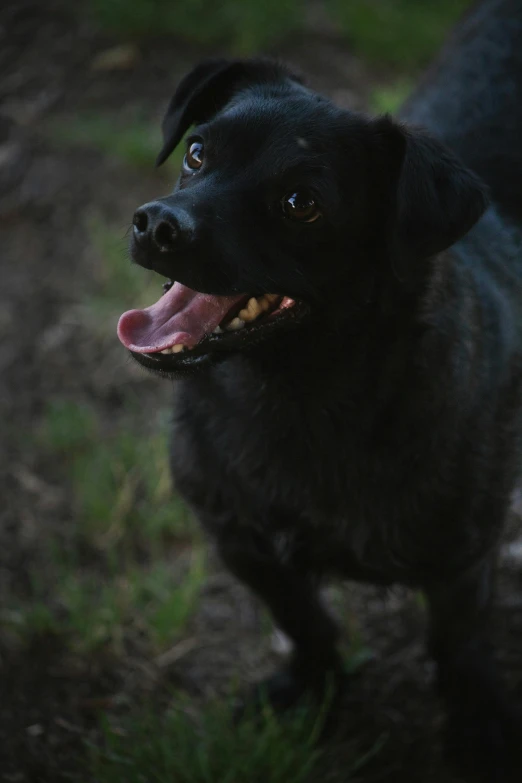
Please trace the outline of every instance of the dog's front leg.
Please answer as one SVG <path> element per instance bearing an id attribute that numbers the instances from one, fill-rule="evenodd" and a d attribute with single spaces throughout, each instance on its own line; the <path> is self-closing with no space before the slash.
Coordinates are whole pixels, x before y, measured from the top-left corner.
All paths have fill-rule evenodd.
<path id="1" fill-rule="evenodd" d="M 245 584 L 268 606 L 277 625 L 292 640 L 294 648 L 288 664 L 283 670 L 255 689 L 254 699 L 268 699 L 276 709 L 284 709 L 297 703 L 301 697 L 309 693 L 321 700 L 330 688 L 335 692 L 330 697 L 339 695 L 342 680 L 342 662 L 336 647 L 340 632 L 320 601 L 318 590 L 313 578 L 289 563 L 281 563 L 267 540 L 257 539 L 248 533 L 240 534 L 241 526 L 236 526 L 233 535 L 223 535 L 218 540 L 218 548 L 225 564 L 235 576 Z"/>
<path id="2" fill-rule="evenodd" d="M 499 783 L 513 779 L 520 780 L 521 770 L 517 761 L 517 745 L 522 739 L 517 716 L 508 701 L 498 674 L 491 645 L 490 606 L 493 563 L 491 558 L 458 579 L 442 582 L 426 590 L 430 613 L 430 646 L 438 667 L 438 686 L 448 708 L 446 747 L 450 756 L 463 770 L 471 775 L 470 779 Z"/>

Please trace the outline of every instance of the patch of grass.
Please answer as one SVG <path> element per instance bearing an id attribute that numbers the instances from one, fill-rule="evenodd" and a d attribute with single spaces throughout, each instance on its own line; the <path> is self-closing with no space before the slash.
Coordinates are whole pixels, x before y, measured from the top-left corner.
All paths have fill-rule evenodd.
<path id="1" fill-rule="evenodd" d="M 82 654 L 105 648 L 122 655 L 128 644 L 159 652 L 180 637 L 194 611 L 206 576 L 199 528 L 178 496 L 172 492 L 167 439 L 169 417 L 164 413 L 146 421 L 135 393 L 123 389 L 124 399 L 109 415 L 92 400 L 57 398 L 48 401 L 32 446 L 59 471 L 70 500 L 71 518 L 58 536 L 47 538 L 43 555 L 49 568 L 38 573 L 30 592 L 31 598 L 18 603 L 5 619 L 8 629 L 22 642 L 44 633 L 63 635 L 71 648 Z M 160 279 L 131 264 L 114 229 L 94 215 L 89 220 L 90 238 L 94 248 L 93 287 L 82 295 L 74 317 L 89 328 L 89 337 L 104 349 L 111 320 L 130 307 L 151 304 L 161 293 Z M 116 340 L 110 328 L 110 341 Z"/>
<path id="2" fill-rule="evenodd" d="M 167 34 L 200 44 L 220 43 L 227 45 L 231 51 L 242 54 L 250 54 L 280 39 L 300 25 L 303 9 L 303 0 L 265 0 L 261 3 L 256 0 L 222 0 L 218 3 L 208 0 L 178 0 L 174 3 L 169 0 L 89 0 L 88 4 L 95 19 L 104 28 L 122 34 L 140 37 L 152 34 Z"/>
<path id="3" fill-rule="evenodd" d="M 100 261 L 95 270 L 96 302 L 105 302 L 110 306 L 116 305 L 119 307 L 125 304 L 125 299 L 133 299 L 136 307 L 147 306 L 161 295 L 161 278 L 155 273 L 131 263 L 125 249 L 121 232 L 118 232 L 97 214 L 92 214 L 88 220 L 88 228 L 90 240 Z M 90 306 L 94 297 L 89 296 L 86 303 Z"/>
<path id="4" fill-rule="evenodd" d="M 154 649 L 161 650 L 181 634 L 195 609 L 206 574 L 199 530 L 185 506 L 171 491 L 165 428 L 158 421 L 157 434 L 145 435 L 125 427 L 125 417 L 108 428 L 89 406 L 68 400 L 57 399 L 50 402 L 42 418 L 37 443 L 43 454 L 59 462 L 70 490 L 74 515 L 74 529 L 68 531 L 69 545 L 50 540 L 47 547 L 48 559 L 52 565 L 50 577 L 33 585 L 31 605 L 18 606 L 6 621 L 21 639 L 46 631 L 68 635 L 72 647 L 84 653 L 104 647 L 121 652 L 128 638 L 145 637 Z M 86 551 L 96 560 L 97 571 L 89 570 L 84 564 Z"/>
<path id="5" fill-rule="evenodd" d="M 3 631 L 8 630 L 20 640 L 41 637 L 59 633 L 59 624 L 55 613 L 49 605 L 42 600 L 38 599 L 27 603 L 20 603 L 8 609 L 0 609 L 0 625 Z"/>
<path id="6" fill-rule="evenodd" d="M 404 79 L 400 79 L 392 85 L 383 85 L 375 87 L 370 94 L 370 108 L 373 112 L 381 114 L 389 113 L 392 114 L 396 113 L 404 102 L 408 97 L 412 89 L 412 84 L 410 80 Z"/>
<path id="7" fill-rule="evenodd" d="M 159 560 L 148 566 L 135 563 L 105 577 L 74 567 L 66 556 L 56 559 L 55 566 L 58 577 L 51 600 L 36 599 L 1 613 L 0 619 L 4 627 L 9 629 L 21 640 L 52 634 L 66 636 L 70 649 L 81 655 L 89 654 L 101 649 L 123 655 L 127 641 L 143 637 L 149 651 L 160 652 L 181 638 L 197 605 L 206 574 L 203 551 L 196 548 L 191 554 L 190 561 L 184 569 L 180 569 L 179 564 Z"/>
<path id="8" fill-rule="evenodd" d="M 306 0 L 265 0 L 261 4 L 255 0 L 223 0 L 219 4 L 209 0 L 179 0 L 175 4 L 169 0 L 88 0 L 88 6 L 94 18 L 102 27 L 125 36 L 141 37 L 153 34 L 169 34 L 199 44 L 217 44 L 227 46 L 231 52 L 246 55 L 262 50 L 301 27 L 307 4 Z M 441 44 L 449 27 L 471 3 L 470 0 L 360 0 L 327 0 L 326 9 L 346 34 L 358 54 L 371 60 L 407 68 L 419 66 L 427 62 Z"/>
<path id="9" fill-rule="evenodd" d="M 85 443 L 98 437 L 99 433 L 98 421 L 93 410 L 89 407 L 77 403 L 71 400 L 65 399 L 49 402 L 42 418 L 38 434 L 38 441 L 47 451 L 57 454 L 75 453 L 83 450 Z"/>
<path id="10" fill-rule="evenodd" d="M 42 418 L 39 435 L 40 446 L 48 453 L 62 458 L 72 492 L 80 538 L 101 551 L 110 553 L 119 545 L 138 545 L 140 549 L 152 551 L 161 548 L 166 540 L 174 538 L 180 541 L 192 541 L 198 538 L 198 531 L 187 509 L 177 497 L 172 494 L 169 470 L 167 440 L 158 425 L 159 434 L 145 436 L 124 426 L 106 430 L 89 406 L 67 400 L 58 399 L 50 402 Z"/>
<path id="11" fill-rule="evenodd" d="M 151 710 L 143 710 L 133 721 L 114 727 L 104 722 L 105 750 L 92 749 L 92 764 L 93 778 L 99 783 L 115 783 L 124 780 L 128 783 L 143 783 L 148 780 L 160 783 L 277 783 L 310 783 L 320 779 L 322 750 L 318 747 L 318 739 L 323 723 L 323 713 L 317 717 L 305 709 L 280 721 L 267 706 L 259 720 L 246 719 L 238 724 L 233 723 L 231 704 L 210 704 L 201 716 L 195 717 L 188 701 L 180 694 L 175 706 L 162 716 Z M 343 781 L 349 780 L 345 773 Z"/>
<path id="12" fill-rule="evenodd" d="M 185 694 L 174 694 L 171 707 L 162 714 L 146 705 L 123 720 L 102 719 L 104 748 L 91 746 L 91 772 L 96 783 L 147 783 L 289 783 L 347 783 L 381 752 L 387 737 L 381 736 L 369 749 L 363 750 L 354 742 L 350 747 L 344 743 L 342 769 L 328 745 L 319 742 L 330 703 L 328 694 L 320 709 L 305 705 L 282 716 L 277 716 L 267 704 L 259 715 L 248 715 L 238 723 L 234 721 L 234 703 L 232 699 L 207 704 L 203 712 L 195 708 Z"/>
<path id="13" fill-rule="evenodd" d="M 405 69 L 418 67 L 427 63 L 441 45 L 448 30 L 470 4 L 470 0 L 391 0 L 328 0 L 329 10 L 345 32 L 356 53 L 365 58 L 375 62 L 384 63 Z"/>
<path id="14" fill-rule="evenodd" d="M 84 325 L 88 325 L 90 336 L 95 335 L 101 343 L 116 346 L 115 328 L 119 317 L 124 310 L 149 306 L 161 296 L 162 278 L 157 274 L 138 266 L 131 261 L 127 249 L 127 232 L 122 226 L 118 231 L 95 213 L 89 216 L 87 222 L 90 241 L 95 255 L 95 263 L 92 275 L 94 285 L 74 308 L 75 318 Z"/>
<path id="15" fill-rule="evenodd" d="M 194 549 L 191 554 L 189 567 L 181 582 L 173 584 L 172 569 L 166 564 L 157 564 L 142 582 L 138 598 L 147 608 L 148 627 L 151 635 L 157 647 L 162 648 L 171 643 L 172 639 L 183 632 L 190 618 L 193 614 L 206 576 L 204 555 L 202 550 Z"/>
<path id="16" fill-rule="evenodd" d="M 117 115 L 111 116 L 87 113 L 71 116 L 60 121 L 54 120 L 46 129 L 47 135 L 54 141 L 66 146 L 77 146 L 94 148 L 107 155 L 135 167 L 153 169 L 155 160 L 162 145 L 159 123 L 131 117 L 124 121 Z M 184 153 L 181 144 L 172 154 L 166 165 L 171 170 L 179 171 Z"/>
<path id="17" fill-rule="evenodd" d="M 126 637 L 146 636 L 147 643 L 159 652 L 169 646 L 184 633 L 189 620 L 195 610 L 205 578 L 204 558 L 201 550 L 192 552 L 191 562 L 180 580 L 179 568 L 174 569 L 172 563 L 158 561 L 149 567 L 134 566 L 127 571 L 118 574 L 101 586 L 99 578 L 87 577 L 82 579 L 71 573 L 60 587 L 58 597 L 62 610 L 62 616 L 57 625 L 60 631 L 69 636 L 74 648 L 84 654 L 103 647 L 122 654 Z"/>

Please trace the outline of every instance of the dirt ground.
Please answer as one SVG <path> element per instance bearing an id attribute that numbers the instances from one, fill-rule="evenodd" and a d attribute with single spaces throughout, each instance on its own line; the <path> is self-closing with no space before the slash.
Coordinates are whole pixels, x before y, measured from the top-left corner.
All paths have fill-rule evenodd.
<path id="1" fill-rule="evenodd" d="M 32 575 L 51 567 L 43 553 L 45 540 L 57 533 L 66 540 L 73 515 L 70 496 L 55 464 L 36 454 L 32 438 L 47 400 L 57 394 L 95 404 L 108 419 L 121 409 L 123 387 L 133 386 L 143 417 L 168 403 L 169 385 L 147 377 L 128 363 L 114 333 L 113 322 L 107 323 L 105 340 L 91 340 L 89 329 L 74 309 L 104 259 L 97 258 L 89 237 L 89 219 L 94 210 L 125 230 L 135 207 L 168 187 L 165 173 L 133 168 L 87 145 L 79 149 L 57 143 L 46 130 L 54 119 L 62 124 L 89 110 L 112 118 L 116 109 L 129 118 L 137 110 L 157 122 L 177 80 L 204 53 L 174 40 L 153 40 L 139 46 L 139 57 L 122 69 L 93 70 L 94 58 L 117 42 L 69 14 L 58 3 L 29 0 L 5 0 L 0 20 L 0 416 L 2 439 L 0 458 L 0 605 L 5 616 L 10 603 L 30 594 Z M 253 681 L 278 661 L 268 642 L 259 643 L 259 613 L 246 593 L 215 565 L 205 585 L 203 599 L 191 627 L 192 649 L 166 666 L 144 659 L 135 649 L 123 657 L 76 655 L 58 637 L 37 636 L 21 644 L 0 624 L 0 780 L 25 782 L 87 779 L 80 763 L 84 737 L 92 735 L 100 709 L 125 709 L 125 701 L 115 695 L 162 691 L 174 682 L 202 699 L 225 690 L 234 676 Z M 418 599 L 406 591 L 387 592 L 349 585 L 347 601 L 372 658 L 356 672 L 346 706 L 345 744 L 339 742 L 333 763 L 340 767 L 354 737 L 367 749 L 379 738 L 386 738 L 382 751 L 359 773 L 359 781 L 415 781 L 447 783 L 453 780 L 441 761 L 437 735 L 442 715 L 432 691 L 433 668 L 423 649 L 423 615 Z M 373 83 L 386 77 L 353 58 L 342 44 L 325 29 L 291 41 L 276 52 L 306 70 L 314 84 L 347 104 L 364 107 Z M 500 656 L 512 690 L 522 699 L 522 539 L 516 509 L 501 560 L 498 597 Z"/>

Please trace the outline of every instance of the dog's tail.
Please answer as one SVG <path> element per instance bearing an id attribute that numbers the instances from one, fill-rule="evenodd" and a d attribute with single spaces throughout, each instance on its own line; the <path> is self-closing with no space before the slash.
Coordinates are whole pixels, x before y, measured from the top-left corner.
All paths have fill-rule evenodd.
<path id="1" fill-rule="evenodd" d="M 522 221 L 522 0 L 484 0 L 467 13 L 451 36 L 440 56 L 401 111 L 402 119 L 425 127 L 448 144 L 489 185 L 492 198 L 502 212 L 518 221 Z"/>

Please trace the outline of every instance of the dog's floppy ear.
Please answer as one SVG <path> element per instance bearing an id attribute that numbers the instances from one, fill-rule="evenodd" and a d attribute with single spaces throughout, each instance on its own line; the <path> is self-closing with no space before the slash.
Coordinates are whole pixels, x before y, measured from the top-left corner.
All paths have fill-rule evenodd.
<path id="1" fill-rule="evenodd" d="M 164 145 L 156 161 L 157 167 L 163 163 L 179 143 L 190 126 L 208 120 L 224 106 L 238 89 L 249 84 L 263 82 L 275 82 L 290 79 L 296 82 L 301 82 L 300 78 L 278 63 L 267 59 L 240 60 L 212 59 L 202 62 L 183 78 L 170 102 L 162 125 Z"/>
<path id="2" fill-rule="evenodd" d="M 393 257 L 402 264 L 433 256 L 449 247 L 468 232 L 481 216 L 488 205 L 487 187 L 448 148 L 423 131 L 403 126 L 386 116 L 375 121 L 380 146 L 384 145 L 391 188 L 389 192 L 391 208 L 389 231 L 389 239 Z"/>

